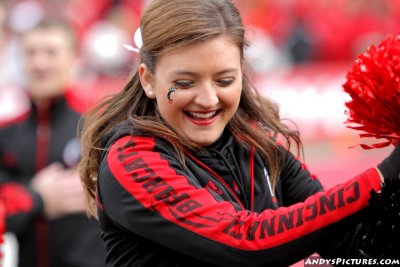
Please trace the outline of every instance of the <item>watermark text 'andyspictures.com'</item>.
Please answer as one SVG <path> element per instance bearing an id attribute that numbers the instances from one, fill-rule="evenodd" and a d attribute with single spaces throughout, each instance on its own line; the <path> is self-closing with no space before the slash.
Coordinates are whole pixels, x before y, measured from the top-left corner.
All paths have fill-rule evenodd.
<path id="1" fill-rule="evenodd" d="M 400 259 L 361 259 L 353 258 L 349 259 L 341 258 L 331 258 L 333 259 L 322 258 L 318 256 L 311 256 L 304 259 L 304 267 L 311 266 L 326 267 L 334 265 L 337 266 L 358 266 L 356 265 L 363 266 L 400 266 Z"/>

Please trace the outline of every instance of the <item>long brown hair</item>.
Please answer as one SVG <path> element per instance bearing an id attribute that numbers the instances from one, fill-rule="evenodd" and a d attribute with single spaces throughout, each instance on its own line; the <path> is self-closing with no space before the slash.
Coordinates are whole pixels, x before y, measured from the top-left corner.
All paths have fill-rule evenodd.
<path id="1" fill-rule="evenodd" d="M 145 63 L 152 72 L 156 69 L 158 58 L 169 51 L 222 35 L 228 35 L 240 48 L 243 65 L 247 66 L 244 57 L 244 51 L 247 45 L 245 39 L 245 30 L 239 13 L 235 6 L 228 0 L 152 0 L 143 14 L 140 27 L 142 32 L 143 44 L 139 53 L 140 63 Z M 172 143 L 183 161 L 183 149 L 197 147 L 183 139 L 172 129 L 164 123 L 156 107 L 156 102 L 146 96 L 140 82 L 137 70 L 122 91 L 100 103 L 85 116 L 81 138 L 82 150 L 82 157 L 79 167 L 81 177 L 89 205 L 90 212 L 95 215 L 94 199 L 96 190 L 96 182 L 102 151 L 107 148 L 100 147 L 105 134 L 122 121 L 131 120 L 135 128 L 151 133 L 155 136 L 166 138 Z M 237 111 L 227 126 L 238 141 L 249 147 L 254 146 L 264 159 L 269 167 L 270 177 L 276 182 L 282 162 L 282 157 L 275 139 L 267 136 L 282 136 L 288 147 L 293 140 L 300 149 L 301 143 L 297 131 L 291 131 L 281 122 L 277 105 L 271 101 L 260 96 L 250 82 L 246 68 L 244 68 L 241 100 Z"/>

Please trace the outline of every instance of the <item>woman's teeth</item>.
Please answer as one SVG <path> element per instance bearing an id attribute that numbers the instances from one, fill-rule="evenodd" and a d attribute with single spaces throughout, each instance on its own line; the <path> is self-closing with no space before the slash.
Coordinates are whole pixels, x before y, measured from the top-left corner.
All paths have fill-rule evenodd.
<path id="1" fill-rule="evenodd" d="M 204 113 L 199 113 L 193 112 L 189 112 L 190 116 L 191 116 L 196 119 L 208 119 L 212 117 L 216 114 L 217 111 L 212 111 L 214 112 Z"/>

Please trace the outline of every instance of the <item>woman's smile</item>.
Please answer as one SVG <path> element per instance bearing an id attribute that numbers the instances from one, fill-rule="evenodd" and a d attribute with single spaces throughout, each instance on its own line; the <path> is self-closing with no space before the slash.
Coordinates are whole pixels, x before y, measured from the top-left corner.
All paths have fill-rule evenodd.
<path id="1" fill-rule="evenodd" d="M 215 111 L 201 112 L 184 112 L 185 114 L 191 122 L 199 126 L 207 126 L 211 124 L 215 121 L 217 117 L 220 113 L 220 110 L 213 110 Z"/>

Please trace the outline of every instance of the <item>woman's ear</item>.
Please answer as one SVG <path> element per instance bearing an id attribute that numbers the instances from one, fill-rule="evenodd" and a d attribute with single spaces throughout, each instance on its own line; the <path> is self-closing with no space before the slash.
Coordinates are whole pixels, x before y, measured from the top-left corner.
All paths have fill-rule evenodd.
<path id="1" fill-rule="evenodd" d="M 153 99 L 155 99 L 154 86 L 154 79 L 153 75 L 149 69 L 146 64 L 142 63 L 139 67 L 139 75 L 141 84 L 148 98 Z"/>

